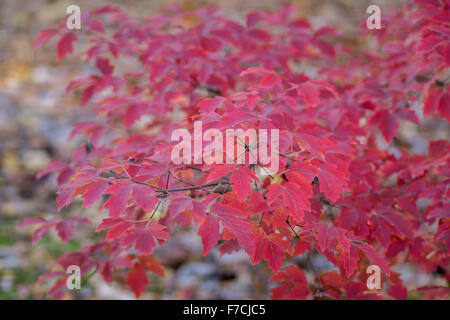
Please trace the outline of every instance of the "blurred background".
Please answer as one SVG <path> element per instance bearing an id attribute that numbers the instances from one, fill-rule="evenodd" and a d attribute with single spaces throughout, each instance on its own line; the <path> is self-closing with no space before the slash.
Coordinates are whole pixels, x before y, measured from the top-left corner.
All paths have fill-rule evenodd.
<path id="1" fill-rule="evenodd" d="M 48 218 L 57 215 L 55 198 L 56 184 L 53 175 L 36 181 L 35 175 L 41 169 L 47 166 L 51 159 L 66 161 L 70 159 L 73 149 L 79 144 L 80 140 L 66 141 L 74 124 L 90 118 L 89 109 L 79 107 L 79 97 L 73 94 L 65 95 L 65 87 L 71 78 L 93 71 L 72 56 L 56 62 L 54 44 L 47 45 L 35 52 L 30 47 L 40 30 L 56 27 L 65 17 L 67 5 L 76 4 L 84 11 L 108 4 L 118 5 L 137 18 L 143 18 L 162 9 L 164 5 L 175 3 L 186 9 L 193 9 L 207 5 L 216 4 L 222 6 L 226 16 L 243 22 L 246 14 L 254 9 L 275 10 L 287 1 L 275 0 L 221 0 L 217 1 L 173 0 L 124 1 L 80 0 L 63 1 L 47 0 L 20 0 L 14 1 L 0 0 L 0 299 L 43 299 L 48 286 L 35 284 L 39 275 L 49 270 L 60 254 L 78 249 L 95 235 L 94 226 L 82 225 L 77 228 L 70 242 L 64 243 L 51 231 L 37 245 L 31 246 L 31 228 L 16 229 L 17 223 L 25 217 L 40 215 Z M 267 281 L 269 273 L 264 263 L 252 268 L 248 258 L 242 252 L 220 257 L 217 251 L 203 259 L 201 239 L 191 230 L 180 229 L 156 254 L 166 268 L 167 277 L 150 277 L 150 286 L 141 299 L 167 298 L 222 299 L 267 299 L 270 295 L 270 285 Z M 349 39 L 355 39 L 360 25 L 367 18 L 366 9 L 369 4 L 379 4 L 382 10 L 404 5 L 406 1 L 318 0 L 297 0 L 292 2 L 299 6 L 299 15 L 306 17 L 316 26 L 329 25 L 335 26 Z M 85 299 L 115 299 L 134 298 L 133 294 L 121 283 L 106 284 L 100 276 L 95 275 L 73 297 Z M 425 152 L 428 138 L 448 138 L 448 127 L 447 123 L 428 121 L 419 133 L 415 125 L 403 124 L 400 135 L 413 144 L 418 152 Z M 433 276 L 418 273 L 411 266 L 405 265 L 402 270 L 405 282 L 412 287 L 437 284 Z M 315 277 L 310 269 L 311 261 L 320 271 L 329 268 L 327 261 L 318 256 L 312 256 L 309 264 L 298 258 L 309 278 Z M 82 210 L 81 203 L 75 203 L 60 213 L 65 216 L 79 215 Z M 91 208 L 82 214 L 90 217 L 98 215 L 98 209 Z"/>

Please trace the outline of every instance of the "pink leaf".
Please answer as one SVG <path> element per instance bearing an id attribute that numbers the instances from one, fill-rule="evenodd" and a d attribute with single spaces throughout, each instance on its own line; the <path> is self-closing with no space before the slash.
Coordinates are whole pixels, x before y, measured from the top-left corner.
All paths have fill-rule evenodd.
<path id="1" fill-rule="evenodd" d="M 108 181 L 106 180 L 99 180 L 89 184 L 89 185 L 86 191 L 83 195 L 82 197 L 84 200 L 84 207 L 87 208 L 94 204 L 96 202 L 100 200 L 104 192 L 109 185 Z"/>
<path id="2" fill-rule="evenodd" d="M 154 209 L 155 206 L 158 202 L 158 200 L 154 195 L 150 194 L 151 190 L 149 187 L 142 185 L 135 185 L 133 188 L 133 196 L 135 200 L 137 205 L 146 211 L 150 211 Z"/>
<path id="3" fill-rule="evenodd" d="M 217 218 L 210 214 L 205 217 L 199 229 L 198 234 L 202 237 L 203 249 L 203 253 L 205 257 L 217 243 L 220 238 L 219 225 Z"/>
<path id="4" fill-rule="evenodd" d="M 59 32 L 55 29 L 48 29 L 46 30 L 42 30 L 39 34 L 35 41 L 34 41 L 32 46 L 33 50 L 36 50 L 47 42 L 54 36 Z"/>
<path id="5" fill-rule="evenodd" d="M 75 34 L 71 32 L 67 32 L 61 37 L 57 43 L 57 55 L 58 59 L 60 59 L 64 58 L 67 54 L 72 52 L 73 50 L 73 42 L 77 40 L 77 38 Z"/>
<path id="6" fill-rule="evenodd" d="M 40 217 L 28 217 L 26 218 L 25 218 L 19 223 L 17 227 L 21 228 L 29 225 L 36 224 L 46 223 L 47 222 L 44 218 Z"/>
<path id="7" fill-rule="evenodd" d="M 108 187 L 105 191 L 106 194 L 111 194 L 110 198 L 104 205 L 105 208 L 108 209 L 111 217 L 118 217 L 125 212 L 131 189 L 130 183 L 123 183 L 121 184 L 115 184 Z"/>
<path id="8" fill-rule="evenodd" d="M 59 236 L 63 242 L 68 242 L 70 239 L 73 232 L 74 227 L 73 224 L 68 221 L 65 220 L 60 222 L 56 225 L 56 229 L 57 231 Z"/>
<path id="9" fill-rule="evenodd" d="M 239 197 L 239 198 L 243 200 L 247 198 L 250 191 L 250 184 L 252 180 L 258 180 L 254 173 L 248 167 L 244 166 L 239 166 L 230 177 L 230 182 L 233 183 L 233 190 Z"/>

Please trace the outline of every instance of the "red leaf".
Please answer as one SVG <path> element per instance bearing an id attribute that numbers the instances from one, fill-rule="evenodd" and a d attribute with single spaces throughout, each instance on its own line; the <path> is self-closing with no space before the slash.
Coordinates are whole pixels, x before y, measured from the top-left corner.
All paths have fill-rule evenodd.
<path id="1" fill-rule="evenodd" d="M 340 195 L 344 191 L 348 188 L 345 173 L 341 170 L 339 170 L 336 166 L 326 163 L 320 164 L 318 175 L 320 189 L 330 201 L 334 202 L 339 199 Z"/>
<path id="2" fill-rule="evenodd" d="M 408 295 L 407 292 L 407 288 L 403 286 L 396 284 L 391 284 L 388 293 L 388 295 L 398 300 L 407 300 Z"/>
<path id="3" fill-rule="evenodd" d="M 169 212 L 169 213 L 172 218 L 176 218 L 179 214 L 186 210 L 193 210 L 193 203 L 192 198 L 185 196 L 182 196 L 174 198 L 173 199 L 170 205 Z"/>
<path id="4" fill-rule="evenodd" d="M 106 180 L 99 180 L 89 184 L 89 185 L 86 191 L 83 195 L 82 197 L 84 200 L 84 207 L 87 208 L 94 204 L 96 202 L 100 200 L 104 192 L 109 185 L 108 181 Z"/>
<path id="5" fill-rule="evenodd" d="M 203 113 L 207 113 L 214 112 L 217 108 L 221 106 L 223 102 L 223 98 L 217 97 L 219 98 L 210 98 L 202 100 L 199 104 L 198 102 L 198 106 Z"/>
<path id="6" fill-rule="evenodd" d="M 336 244 L 335 244 L 337 237 L 337 230 L 334 226 L 329 226 L 326 224 L 321 223 L 318 227 L 317 229 L 317 233 L 316 237 L 317 241 L 317 246 L 320 251 L 323 252 L 327 249 L 331 249 L 335 248 Z"/>
<path id="7" fill-rule="evenodd" d="M 236 238 L 239 244 L 247 253 L 251 257 L 253 256 L 256 248 L 255 240 L 252 234 L 253 227 L 247 222 L 235 216 L 230 212 L 230 208 L 226 208 L 220 203 L 216 202 L 211 208 L 212 211 L 217 213 L 218 216 L 224 227 L 232 233 Z"/>
<path id="8" fill-rule="evenodd" d="M 101 33 L 99 34 L 104 34 L 105 32 L 104 28 L 102 24 L 99 20 L 91 20 L 89 23 L 89 29 L 94 32 Z"/>
<path id="9" fill-rule="evenodd" d="M 129 270 L 126 283 L 134 293 L 137 299 L 145 290 L 145 288 L 149 283 L 147 276 L 144 269 L 140 263 L 135 263 L 132 269 Z"/>
<path id="10" fill-rule="evenodd" d="M 155 196 L 150 193 L 151 189 L 149 187 L 142 185 L 138 184 L 133 187 L 133 196 L 135 200 L 137 205 L 143 209 L 148 212 L 153 210 L 158 202 L 158 200 Z"/>
<path id="11" fill-rule="evenodd" d="M 81 103 L 82 105 L 86 105 L 92 97 L 95 91 L 96 85 L 97 84 L 93 84 L 89 86 L 83 91 L 81 98 Z"/>
<path id="12" fill-rule="evenodd" d="M 324 81 L 318 80 L 315 80 L 307 82 L 314 85 L 318 85 L 319 88 L 326 90 L 330 92 L 338 99 L 339 97 L 338 91 L 336 89 L 331 83 Z"/>
<path id="13" fill-rule="evenodd" d="M 281 81 L 279 77 L 276 75 L 272 73 L 273 74 L 268 74 L 263 77 L 260 81 L 259 84 L 260 88 L 271 88 L 276 85 L 281 85 Z"/>
<path id="14" fill-rule="evenodd" d="M 113 240 L 121 237 L 133 226 L 133 222 L 127 221 L 120 219 L 114 219 L 116 223 L 108 230 L 106 237 L 106 239 Z"/>
<path id="15" fill-rule="evenodd" d="M 399 127 L 397 118 L 394 114 L 390 114 L 387 110 L 381 110 L 374 115 L 370 120 L 370 123 L 377 126 L 380 129 L 383 136 L 389 144 L 395 136 L 396 132 Z"/>
<path id="16" fill-rule="evenodd" d="M 133 104 L 126 109 L 124 120 L 125 128 L 127 128 L 131 127 L 134 123 L 140 119 L 143 113 L 142 110 L 141 105 Z"/>
<path id="17" fill-rule="evenodd" d="M 429 115 L 434 113 L 438 102 L 440 100 L 441 94 L 441 90 L 440 90 L 436 88 L 430 88 L 425 94 L 423 104 L 424 102 L 424 115 Z"/>
<path id="18" fill-rule="evenodd" d="M 99 57 L 99 58 L 96 59 L 96 64 L 97 68 L 101 71 L 103 75 L 111 75 L 114 69 L 114 66 L 110 64 L 109 60 L 108 59 Z"/>
<path id="19" fill-rule="evenodd" d="M 282 259 L 285 258 L 285 252 L 292 254 L 292 250 L 291 243 L 287 240 L 283 239 L 283 235 L 276 233 L 272 233 L 264 239 L 261 245 L 263 250 L 264 260 L 269 261 L 269 266 L 275 274 L 279 272 L 282 266 Z"/>
<path id="20" fill-rule="evenodd" d="M 108 209 L 111 217 L 118 217 L 125 212 L 127 205 L 128 200 L 131 189 L 130 183 L 123 183 L 121 184 L 115 184 L 108 187 L 105 191 L 106 194 L 112 194 L 110 198 L 104 205 L 105 208 Z"/>
<path id="21" fill-rule="evenodd" d="M 48 166 L 48 167 L 43 169 L 39 171 L 36 177 L 38 179 L 45 175 L 55 172 L 60 171 L 66 168 L 67 168 L 67 164 L 62 162 L 56 161 L 52 161 Z"/>
<path id="22" fill-rule="evenodd" d="M 46 30 L 41 30 L 39 34 L 35 41 L 34 41 L 32 46 L 33 50 L 36 50 L 47 42 L 54 36 L 59 32 L 55 29 L 48 29 Z"/>
<path id="23" fill-rule="evenodd" d="M 257 182 L 257 178 L 253 172 L 248 167 L 244 166 L 239 166 L 230 177 L 230 182 L 233 183 L 233 191 L 237 194 L 240 199 L 244 200 L 247 198 L 250 191 L 250 184 L 252 180 L 256 180 Z"/>
<path id="24" fill-rule="evenodd" d="M 256 68 L 250 68 L 246 69 L 239 74 L 239 77 L 241 77 L 245 75 L 257 73 L 272 73 L 272 71 L 264 68 L 254 67 Z"/>
<path id="25" fill-rule="evenodd" d="M 285 283 L 271 290 L 272 291 L 272 295 L 271 299 L 305 299 L 309 293 L 309 290 L 306 278 L 302 270 L 297 266 L 287 266 L 283 272 L 280 272 L 271 277 L 270 281 L 275 282 L 282 282 Z"/>
<path id="26" fill-rule="evenodd" d="M 302 254 L 303 254 L 311 249 L 311 243 L 306 241 L 298 240 L 295 245 L 294 251 L 294 255 L 296 256 Z"/>
<path id="27" fill-rule="evenodd" d="M 163 266 L 162 266 L 160 261 L 156 259 L 153 255 L 148 255 L 146 256 L 141 256 L 140 255 L 139 260 L 144 268 L 151 272 L 161 276 L 165 276 L 165 272 Z"/>
<path id="28" fill-rule="evenodd" d="M 255 11 L 247 14 L 246 19 L 246 24 L 248 28 L 252 27 L 260 21 L 264 19 L 264 13 L 259 11 Z"/>
<path id="29" fill-rule="evenodd" d="M 162 240 L 168 240 L 169 236 L 166 230 L 165 231 L 166 227 L 158 223 L 154 222 L 145 227 L 138 227 L 127 231 L 127 235 L 121 240 L 121 243 L 126 246 L 133 245 L 131 244 L 135 243 L 135 250 L 139 252 L 144 255 L 149 255 L 152 251 L 156 244 L 155 239 Z"/>
<path id="30" fill-rule="evenodd" d="M 203 249 L 203 253 L 205 257 L 217 243 L 220 238 L 220 231 L 219 224 L 217 218 L 210 214 L 205 217 L 199 229 L 198 234 L 202 237 Z"/>
<path id="31" fill-rule="evenodd" d="M 56 229 L 57 231 L 59 236 L 63 242 L 68 242 L 70 239 L 73 232 L 74 227 L 73 224 L 68 221 L 64 221 L 66 220 L 60 222 L 56 225 Z"/>
<path id="32" fill-rule="evenodd" d="M 75 195 L 75 189 L 73 188 L 64 188 L 57 191 L 58 196 L 56 200 L 57 202 L 57 209 L 59 213 L 63 207 L 70 205 Z"/>
<path id="33" fill-rule="evenodd" d="M 33 234 L 32 239 L 32 244 L 34 244 L 38 242 L 50 229 L 53 225 L 54 224 L 48 223 L 47 223 L 38 228 Z"/>
<path id="34" fill-rule="evenodd" d="M 320 91 L 316 88 L 314 86 L 308 85 L 299 85 L 297 89 L 298 94 L 301 98 L 302 96 L 306 102 L 308 106 L 316 106 L 320 101 L 319 97 L 320 95 Z"/>
<path id="35" fill-rule="evenodd" d="M 57 55 L 58 59 L 60 59 L 64 58 L 67 54 L 72 52 L 73 50 L 73 42 L 77 40 L 77 38 L 75 34 L 71 32 L 67 32 L 61 37 L 57 43 Z"/>
<path id="36" fill-rule="evenodd" d="M 401 119 L 413 122 L 414 123 L 419 124 L 419 119 L 415 111 L 415 110 L 404 108 L 405 109 L 401 109 L 395 112 L 395 115 Z"/>
<path id="37" fill-rule="evenodd" d="M 34 224 L 39 224 L 48 222 L 43 218 L 41 217 L 28 217 L 26 218 L 25 218 L 19 223 L 17 227 L 19 228 Z"/>
<path id="38" fill-rule="evenodd" d="M 293 182 L 289 182 L 283 185 L 276 183 L 272 184 L 268 187 L 267 200 L 270 207 L 273 204 L 281 197 L 282 201 L 284 207 L 288 209 L 292 216 L 296 221 L 300 221 L 304 214 L 304 210 L 309 210 L 311 205 L 309 199 L 312 195 L 310 184 L 306 188 L 302 188 L 297 184 Z"/>
<path id="39" fill-rule="evenodd" d="M 446 92 L 443 93 L 437 105 L 437 110 L 441 116 L 443 118 L 450 122 L 450 90 L 448 86 L 447 87 Z"/>
<path id="40" fill-rule="evenodd" d="M 366 244 L 353 244 L 360 249 L 366 254 L 370 261 L 372 263 L 378 266 L 384 271 L 385 271 L 388 276 L 390 276 L 390 272 L 389 263 L 384 259 L 370 246 Z"/>
<path id="41" fill-rule="evenodd" d="M 213 168 L 213 169 L 209 174 L 207 179 L 206 182 L 209 183 L 225 176 L 234 170 L 235 166 L 233 165 L 218 165 Z"/>
<path id="42" fill-rule="evenodd" d="M 95 231 L 98 232 L 108 229 L 112 227 L 123 220 L 124 219 L 118 218 L 106 218 L 102 220 L 102 221 L 97 227 Z"/>

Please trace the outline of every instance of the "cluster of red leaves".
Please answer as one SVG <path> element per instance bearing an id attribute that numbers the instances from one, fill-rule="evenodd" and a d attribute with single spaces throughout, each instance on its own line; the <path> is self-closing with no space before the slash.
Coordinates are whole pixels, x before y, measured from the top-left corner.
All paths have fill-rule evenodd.
<path id="1" fill-rule="evenodd" d="M 109 214 L 96 229 L 108 231 L 100 242 L 64 256 L 58 261 L 61 266 L 79 264 L 83 274 L 94 268 L 110 283 L 114 270 L 128 269 L 127 283 L 138 298 L 148 283 L 146 270 L 162 275 L 165 271 L 151 253 L 154 248 L 168 239 L 175 224 L 197 226 L 206 256 L 216 245 L 223 255 L 243 248 L 255 265 L 265 259 L 274 274 L 271 280 L 282 284 L 271 291 L 273 299 L 314 297 L 359 299 L 406 298 L 407 292 L 398 274 L 389 268 L 397 263 L 408 262 L 429 273 L 442 268 L 448 281 L 450 233 L 449 183 L 450 144 L 446 140 L 430 141 L 428 155 L 413 154 L 407 147 L 394 143 L 399 123 L 404 120 L 421 125 L 415 110 L 422 105 L 425 116 L 436 115 L 450 121 L 450 85 L 441 79 L 450 63 L 450 1 L 416 0 L 401 12 L 383 13 L 383 29 L 362 31 L 361 40 L 372 44 L 371 51 L 347 45 L 332 27 L 315 28 L 305 19 L 293 18 L 295 7 L 285 6 L 273 13 L 251 12 L 243 24 L 224 18 L 215 7 L 187 12 L 174 7 L 141 23 L 134 22 L 123 10 L 109 6 L 83 14 L 82 31 L 68 31 L 63 23 L 59 29 L 42 31 L 34 44 L 35 49 L 56 36 L 57 57 L 62 58 L 71 53 L 78 38 L 85 39 L 85 58 L 99 70 L 95 74 L 72 81 L 66 89 L 81 92 L 81 102 L 99 114 L 95 120 L 78 124 L 70 137 L 83 134 L 87 142 L 77 149 L 70 164 L 54 162 L 39 175 L 59 172 L 58 210 L 69 205 L 75 196 L 82 196 L 86 208 L 99 201 Z M 176 128 L 192 128 L 194 120 L 201 120 L 205 129 L 280 129 L 280 168 L 277 174 L 265 177 L 254 174 L 259 165 L 174 164 L 169 156 L 175 144 L 169 139 Z M 302 270 L 289 262 L 291 258 L 312 250 L 326 257 L 337 268 L 308 282 Z M 365 267 L 374 263 L 382 269 L 387 291 L 367 291 Z M 34 240 L 55 224 L 63 240 L 70 238 L 74 217 L 69 222 L 32 220 L 23 223 L 44 223 Z M 60 278 L 48 293 L 55 297 L 63 297 L 66 275 L 63 271 L 44 275 L 41 280 L 56 276 Z M 417 289 L 426 293 L 426 298 L 441 298 L 448 295 L 448 288 L 427 287 Z M 380 148 L 379 139 L 384 139 L 390 148 Z"/>

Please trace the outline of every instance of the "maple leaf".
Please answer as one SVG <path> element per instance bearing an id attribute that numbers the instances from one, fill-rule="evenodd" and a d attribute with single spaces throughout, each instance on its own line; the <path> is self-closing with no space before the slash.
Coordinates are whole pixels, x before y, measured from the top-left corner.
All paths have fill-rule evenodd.
<path id="1" fill-rule="evenodd" d="M 57 217 L 49 220 L 47 220 L 41 217 L 29 217 L 24 219 L 19 223 L 17 227 L 20 228 L 27 226 L 36 224 L 41 225 L 34 232 L 32 238 L 32 244 L 37 243 L 51 228 L 55 227 L 56 231 L 63 242 L 68 242 L 70 239 L 73 232 L 74 227 L 74 223 L 90 223 L 89 219 L 82 217 L 71 217 L 67 219 L 63 220 Z"/>
<path id="2" fill-rule="evenodd" d="M 381 296 L 376 294 L 366 293 L 367 289 L 366 285 L 360 282 L 350 282 L 346 285 L 345 289 L 348 299 L 357 300 L 384 300 L 385 298 Z"/>
<path id="3" fill-rule="evenodd" d="M 338 234 L 338 232 L 336 228 L 332 226 L 329 226 L 325 224 L 320 224 L 317 229 L 317 237 L 316 235 L 318 249 L 322 251 L 322 252 L 329 248 L 331 248 L 329 249 L 335 248 L 336 244 L 335 245 Z"/>
<path id="4" fill-rule="evenodd" d="M 248 167 L 244 166 L 238 166 L 236 170 L 233 173 L 230 178 L 230 182 L 233 183 L 233 191 L 238 195 L 240 199 L 244 200 L 248 197 L 250 190 L 250 183 L 253 181 L 257 181 L 258 179 L 252 171 Z"/>
<path id="5" fill-rule="evenodd" d="M 271 88 L 276 85 L 280 86 L 281 85 L 281 81 L 279 77 L 277 75 L 273 74 L 268 74 L 264 76 L 263 76 L 259 83 L 260 88 Z"/>
<path id="6" fill-rule="evenodd" d="M 376 126 L 380 129 L 383 136 L 388 143 L 394 138 L 399 127 L 398 121 L 395 115 L 390 113 L 385 110 L 381 110 L 374 115 L 370 120 L 371 124 Z"/>
<path id="7" fill-rule="evenodd" d="M 144 255 L 149 255 L 156 246 L 155 239 L 162 241 L 168 240 L 169 236 L 168 232 L 166 231 L 166 227 L 158 223 L 153 222 L 148 224 L 148 226 L 140 226 L 133 229 L 128 229 L 127 234 L 120 241 L 122 245 L 126 246 L 130 246 L 135 243 L 135 250 L 139 252 Z"/>
<path id="8" fill-rule="evenodd" d="M 390 272 L 389 263 L 384 259 L 370 246 L 364 243 L 362 244 L 357 244 L 353 243 L 353 245 L 360 249 L 365 253 L 371 262 L 372 263 L 379 266 L 383 271 L 385 271 L 388 276 L 390 276 Z"/>
<path id="9" fill-rule="evenodd" d="M 153 255 L 148 255 L 146 256 L 141 256 L 140 255 L 139 260 L 143 267 L 147 270 L 158 275 L 163 276 L 165 275 L 165 272 L 163 266 L 162 266 L 160 261 L 156 259 Z"/>
<path id="10" fill-rule="evenodd" d="M 309 185 L 307 189 L 302 189 L 299 185 L 294 182 L 288 182 L 282 185 L 282 184 L 277 183 L 272 184 L 268 187 L 267 200 L 270 207 L 273 204 L 281 197 L 284 207 L 289 209 L 292 216 L 296 221 L 300 221 L 304 215 L 304 211 L 310 209 L 309 197 L 313 194 Z"/>
<path id="11" fill-rule="evenodd" d="M 223 104 L 223 98 L 219 97 L 215 97 L 217 98 L 211 98 L 205 99 L 198 103 L 198 106 L 202 112 L 207 113 L 213 112 Z"/>
<path id="12" fill-rule="evenodd" d="M 150 211 L 154 209 L 154 208 L 158 202 L 158 200 L 154 195 L 150 193 L 151 189 L 149 187 L 142 185 L 134 185 L 133 188 L 133 197 L 136 202 L 137 205 L 146 211 Z"/>
<path id="13" fill-rule="evenodd" d="M 220 229 L 219 224 L 217 218 L 210 214 L 204 218 L 204 219 L 199 229 L 198 234 L 202 237 L 203 249 L 203 253 L 205 257 L 217 243 L 220 239 Z"/>
<path id="14" fill-rule="evenodd" d="M 21 220 L 21 222 L 16 226 L 19 228 L 21 228 L 30 225 L 35 224 L 39 224 L 46 223 L 47 220 L 41 217 L 28 217 Z"/>
<path id="15" fill-rule="evenodd" d="M 194 207 L 192 198 L 184 196 L 179 196 L 181 197 L 177 197 L 173 198 L 169 208 L 169 213 L 172 218 L 176 218 L 178 215 L 186 210 L 193 210 L 193 206 Z"/>
<path id="16" fill-rule="evenodd" d="M 248 68 L 241 72 L 238 76 L 241 77 L 245 75 L 259 73 L 272 73 L 272 71 L 267 69 L 258 67 L 253 67 L 255 68 Z"/>
<path id="17" fill-rule="evenodd" d="M 392 284 L 389 289 L 388 294 L 389 295 L 394 298 L 398 300 L 407 300 L 408 296 L 407 292 L 407 288 L 401 285 L 396 284 Z"/>
<path id="18" fill-rule="evenodd" d="M 96 232 L 98 232 L 105 229 L 109 229 L 107 233 L 106 238 L 111 240 L 122 237 L 128 229 L 130 229 L 133 225 L 132 221 L 128 221 L 118 218 L 105 218 L 107 219 L 103 219 L 102 223 L 96 228 Z"/>
<path id="19" fill-rule="evenodd" d="M 246 221 L 239 217 L 240 213 L 234 209 L 229 207 L 225 206 L 219 202 L 217 202 L 211 207 L 211 211 L 217 214 L 218 219 L 220 220 L 223 226 L 233 234 L 236 238 L 239 244 L 247 253 L 251 257 L 253 256 L 256 248 L 255 238 L 252 235 L 252 231 L 253 227 Z"/>
<path id="20" fill-rule="evenodd" d="M 283 235 L 279 233 L 273 233 L 267 236 L 263 231 L 262 239 L 258 241 L 256 254 L 253 260 L 254 264 L 258 262 L 261 258 L 269 262 L 269 266 L 273 271 L 274 273 L 278 273 L 282 266 L 282 261 L 285 257 L 285 252 L 291 254 L 293 253 L 292 249 L 291 244 L 288 240 L 284 239 Z"/>
<path id="21" fill-rule="evenodd" d="M 50 222 L 45 219 L 41 217 L 29 217 L 24 219 L 18 224 L 18 228 L 21 228 L 29 225 L 38 224 L 41 226 L 35 230 L 32 237 L 32 244 L 34 244 L 38 242 L 54 225 L 54 221 L 50 221 Z"/>
<path id="22" fill-rule="evenodd" d="M 348 188 L 347 182 L 347 178 L 344 172 L 334 165 L 326 163 L 320 165 L 317 175 L 319 180 L 319 187 L 320 189 L 330 201 L 334 202 L 339 199 L 340 195 L 344 191 Z"/>
<path id="23" fill-rule="evenodd" d="M 281 285 L 271 290 L 272 294 L 271 299 L 277 300 L 284 299 L 304 299 L 308 296 L 309 290 L 306 278 L 302 270 L 297 266 L 287 266 L 284 271 L 278 273 L 271 277 L 269 281 L 276 282 L 284 282 Z"/>
<path id="24" fill-rule="evenodd" d="M 327 138 L 321 138 L 305 133 L 298 133 L 295 137 L 298 144 L 301 149 L 309 152 L 319 157 L 323 157 L 324 154 L 333 144 L 331 140 Z"/>
<path id="25" fill-rule="evenodd" d="M 138 299 L 145 290 L 145 288 L 149 283 L 145 270 L 141 264 L 137 262 L 136 262 L 130 270 L 128 271 L 126 283 L 134 293 L 137 299 Z"/>
<path id="26" fill-rule="evenodd" d="M 111 195 L 110 199 L 104 204 L 104 207 L 109 210 L 110 217 L 117 217 L 121 215 L 125 211 L 129 197 L 130 191 L 131 193 L 132 188 L 130 183 L 122 183 L 120 184 L 114 184 L 108 187 L 104 192 Z"/>
<path id="27" fill-rule="evenodd" d="M 72 223 L 69 221 L 62 221 L 57 224 L 56 225 L 56 229 L 58 233 L 59 236 L 63 242 L 68 242 L 70 239 L 73 232 L 74 227 Z"/>
<path id="28" fill-rule="evenodd" d="M 73 50 L 73 44 L 77 39 L 76 35 L 72 32 L 68 32 L 61 36 L 57 43 L 57 55 L 58 59 L 60 59 L 64 58 L 67 54 L 72 52 Z"/>
<path id="29" fill-rule="evenodd" d="M 211 171 L 208 176 L 206 182 L 209 183 L 218 179 L 224 177 L 233 171 L 235 167 L 234 165 L 217 165 L 219 166 L 215 166 Z"/>
<path id="30" fill-rule="evenodd" d="M 38 36 L 33 43 L 32 48 L 35 50 L 42 46 L 58 33 L 58 31 L 54 29 L 49 29 L 40 31 Z"/>
<path id="31" fill-rule="evenodd" d="M 104 192 L 107 188 L 109 186 L 109 182 L 106 180 L 98 180 L 88 185 L 86 192 L 83 194 L 82 198 L 84 199 L 84 203 L 83 204 L 85 208 L 87 208 L 94 204 L 96 202 L 100 200 Z"/>
<path id="32" fill-rule="evenodd" d="M 99 58 L 96 59 L 96 64 L 97 68 L 101 71 L 103 75 L 111 75 L 114 69 L 114 67 L 110 62 L 108 59 L 99 57 Z"/>
<path id="33" fill-rule="evenodd" d="M 306 85 L 299 85 L 297 89 L 298 95 L 301 97 L 303 97 L 308 106 L 316 106 L 320 101 L 319 97 L 320 95 L 320 91 L 314 86 L 309 85 L 305 84 Z"/>
<path id="34" fill-rule="evenodd" d="M 36 177 L 38 179 L 44 176 L 45 175 L 55 172 L 60 171 L 67 168 L 68 166 L 67 164 L 59 161 L 51 161 L 49 165 L 45 168 L 39 171 Z"/>
<path id="35" fill-rule="evenodd" d="M 127 128 L 131 127 L 134 123 L 140 119 L 143 113 L 142 109 L 142 105 L 138 104 L 131 104 L 127 109 L 125 113 L 124 122 L 125 128 Z"/>
<path id="36" fill-rule="evenodd" d="M 339 94 L 338 91 L 335 86 L 328 82 L 320 80 L 309 80 L 308 83 L 318 87 L 320 89 L 322 89 L 331 92 L 337 99 L 339 98 Z"/>

